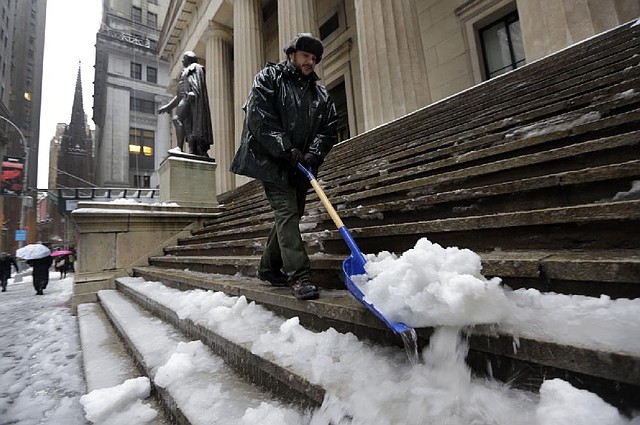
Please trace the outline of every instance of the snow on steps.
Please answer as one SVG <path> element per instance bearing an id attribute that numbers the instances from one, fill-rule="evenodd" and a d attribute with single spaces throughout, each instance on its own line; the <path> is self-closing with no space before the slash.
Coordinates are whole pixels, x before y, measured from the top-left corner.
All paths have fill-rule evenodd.
<path id="1" fill-rule="evenodd" d="M 480 329 L 469 338 L 470 353 L 467 360 L 477 373 L 486 373 L 486 366 L 489 361 L 494 365 L 494 377 L 522 381 L 513 383 L 536 392 L 541 379 L 557 376 L 580 382 L 611 402 L 614 398 L 622 406 L 640 406 L 640 400 L 635 395 L 640 384 L 640 358 L 629 354 L 614 352 L 610 350 L 567 345 L 557 342 L 515 335 L 497 334 L 491 331 L 483 335 Z M 218 275 L 181 270 L 161 269 L 154 267 L 135 268 L 135 274 L 149 281 L 161 281 L 165 284 L 184 291 L 198 289 L 223 292 L 231 296 L 243 296 L 285 317 L 298 317 L 301 325 L 320 331 L 333 327 L 341 332 L 351 332 L 361 340 L 368 340 L 384 345 L 399 342 L 397 338 L 345 291 L 323 291 L 320 300 L 304 302 L 297 301 L 286 288 L 273 288 L 254 278 Z M 128 285 L 121 279 L 117 281 L 118 289 L 137 299 L 145 299 L 134 286 Z M 417 329 L 419 341 L 424 345 L 430 338 L 433 329 Z M 168 316 L 166 311 L 159 309 L 154 313 L 161 317 Z M 519 346 L 514 349 L 515 337 Z M 523 376 L 516 379 L 524 371 Z"/>
<path id="2" fill-rule="evenodd" d="M 284 406 L 267 393 L 239 378 L 223 361 L 200 342 L 196 341 L 181 333 L 170 324 L 154 316 L 121 293 L 114 290 L 103 290 L 98 293 L 99 301 L 113 325 L 132 353 L 136 363 L 145 371 L 172 419 L 172 423 L 195 425 L 200 424 L 220 423 L 231 424 L 238 423 L 249 408 L 258 409 L 262 403 L 268 403 L 286 410 L 294 410 Z M 184 363 L 184 356 L 191 356 L 191 362 Z M 162 379 L 163 387 L 158 384 L 158 379 Z M 293 415 L 301 415 L 294 411 Z"/>
<path id="3" fill-rule="evenodd" d="M 111 325 L 99 303 L 84 303 L 79 305 L 77 315 L 83 356 L 83 367 L 88 394 L 95 390 L 115 387 L 122 384 L 128 380 L 137 378 L 141 376 L 126 348 Z M 157 412 L 158 416 L 148 425 L 166 425 L 170 423 L 163 410 L 159 407 L 156 399 L 151 397 L 143 401 Z"/>
<path id="4" fill-rule="evenodd" d="M 258 305 L 248 302 L 244 297 L 203 290 L 189 290 L 187 284 L 179 291 L 158 282 L 146 281 L 140 278 L 122 278 L 117 281 L 118 290 L 99 291 L 98 298 L 111 320 L 152 381 L 182 343 L 201 344 L 212 360 L 196 362 L 202 367 L 186 371 L 178 384 L 155 388 L 180 424 L 205 423 L 202 418 L 210 418 L 220 396 L 208 386 L 221 381 L 220 374 L 227 375 L 223 382 L 231 382 L 229 392 L 249 387 L 249 392 L 230 395 L 224 389 L 222 399 L 244 400 L 231 419 L 221 418 L 221 423 L 234 423 L 241 413 L 259 405 L 261 401 L 250 398 L 255 394 L 273 405 L 279 405 L 276 399 L 259 392 L 247 382 L 253 383 L 272 392 L 274 397 L 303 406 L 318 406 L 328 399 L 353 403 L 355 388 L 366 382 L 370 392 L 377 388 L 376 375 L 379 370 L 398 369 L 388 375 L 405 379 L 409 365 L 402 348 L 383 346 L 336 331 L 315 332 L 299 327 L 299 319 L 286 320 Z M 550 353 L 551 357 L 558 355 L 568 361 L 578 359 L 588 351 L 565 346 L 567 353 Z M 409 401 L 399 394 L 391 403 L 401 411 Z M 604 361 L 614 361 L 612 354 L 596 350 L 592 355 L 602 357 Z M 521 339 L 518 352 L 527 352 L 529 341 Z M 309 412 L 290 408 L 289 412 L 308 418 Z M 501 344 L 501 340 L 492 339 L 490 350 Z M 227 365 L 221 373 L 216 370 L 223 360 Z M 359 371 L 358 364 L 376 365 Z M 291 351 L 290 346 L 299 344 L 299 351 Z M 349 344 L 358 344 L 357 351 Z M 626 371 L 633 374 L 636 367 Z M 183 394 L 186 386 L 190 394 Z M 494 391 L 488 387 L 483 392 Z M 305 306 L 312 303 L 297 303 Z"/>

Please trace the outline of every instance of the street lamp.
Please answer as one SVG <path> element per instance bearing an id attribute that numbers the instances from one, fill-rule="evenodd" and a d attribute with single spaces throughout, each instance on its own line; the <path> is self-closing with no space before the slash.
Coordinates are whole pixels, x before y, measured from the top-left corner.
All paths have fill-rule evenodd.
<path id="1" fill-rule="evenodd" d="M 23 134 L 19 127 L 6 117 L 0 115 L 0 118 L 12 126 L 19 134 L 21 138 L 25 154 L 24 173 L 23 179 L 24 179 L 24 189 L 21 196 L 22 202 L 20 216 L 20 229 L 23 230 L 25 226 L 25 219 L 26 199 L 28 196 L 28 173 L 29 153 L 29 149 L 27 145 L 26 139 Z M 22 247 L 24 241 L 20 240 L 19 243 L 19 247 Z"/>

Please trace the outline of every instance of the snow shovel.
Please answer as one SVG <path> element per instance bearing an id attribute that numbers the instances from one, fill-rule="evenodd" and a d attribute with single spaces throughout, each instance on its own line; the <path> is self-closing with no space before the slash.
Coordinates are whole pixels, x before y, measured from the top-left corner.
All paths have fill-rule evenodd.
<path id="1" fill-rule="evenodd" d="M 300 163 L 296 165 L 306 176 L 332 219 L 342 237 L 351 251 L 351 255 L 343 261 L 343 269 L 346 286 L 353 296 L 362 304 L 372 312 L 391 329 L 397 334 L 403 334 L 414 330 L 403 323 L 395 323 L 390 321 L 379 311 L 371 304 L 366 301 L 362 292 L 352 280 L 350 276 L 366 274 L 364 267 L 366 260 L 349 231 L 340 218 L 318 183 L 312 172 Z"/>

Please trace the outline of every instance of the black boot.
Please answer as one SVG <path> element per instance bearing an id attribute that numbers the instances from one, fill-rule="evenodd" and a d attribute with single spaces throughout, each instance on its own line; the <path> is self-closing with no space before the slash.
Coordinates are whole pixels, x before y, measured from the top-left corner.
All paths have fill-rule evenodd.
<path id="1" fill-rule="evenodd" d="M 291 287 L 293 295 L 299 300 L 311 300 L 319 298 L 319 292 L 317 287 L 311 283 L 308 276 L 301 276 L 293 281 Z"/>
<path id="2" fill-rule="evenodd" d="M 256 276 L 261 280 L 269 282 L 272 286 L 279 287 L 283 287 L 288 286 L 288 276 L 280 271 L 276 272 L 260 272 L 258 269 Z"/>

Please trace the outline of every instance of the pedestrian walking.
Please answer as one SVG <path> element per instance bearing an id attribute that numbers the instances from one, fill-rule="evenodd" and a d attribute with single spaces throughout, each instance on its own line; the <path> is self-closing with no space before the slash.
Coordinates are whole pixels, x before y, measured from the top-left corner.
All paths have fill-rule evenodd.
<path id="1" fill-rule="evenodd" d="M 77 259 L 77 253 L 74 246 L 69 249 L 73 252 L 67 256 L 67 271 L 74 272 L 75 272 L 75 262 Z"/>
<path id="2" fill-rule="evenodd" d="M 230 168 L 232 172 L 260 180 L 275 218 L 257 273 L 258 277 L 276 286 L 290 285 L 294 296 L 303 300 L 319 298 L 318 286 L 312 284 L 310 278 L 310 261 L 300 234 L 299 223 L 304 211 L 307 192 L 310 187 L 308 180 L 297 168 L 298 162 L 310 167 L 315 174 L 336 141 L 337 110 L 326 88 L 318 83 L 319 78 L 315 72 L 315 67 L 321 61 L 324 48 L 322 42 L 308 33 L 300 33 L 283 49 L 288 59 L 278 64 L 268 63 L 256 76 L 244 108 L 245 114 L 241 143 Z"/>
<path id="3" fill-rule="evenodd" d="M 27 260 L 27 264 L 29 264 L 32 268 L 33 286 L 36 291 L 36 295 L 44 295 L 42 290 L 47 287 L 49 280 L 49 270 L 53 262 L 53 258 L 49 255 L 43 258 Z"/>
<path id="4" fill-rule="evenodd" d="M 2 292 L 6 292 L 6 289 L 8 281 L 11 277 L 11 267 L 14 266 L 16 273 L 20 270 L 14 257 L 8 253 L 4 252 L 0 252 L 0 283 L 2 288 Z"/>
<path id="5" fill-rule="evenodd" d="M 60 278 L 66 278 L 68 261 L 67 260 L 66 255 L 61 256 L 55 260 L 54 266 L 55 270 L 59 272 L 60 274 Z"/>

